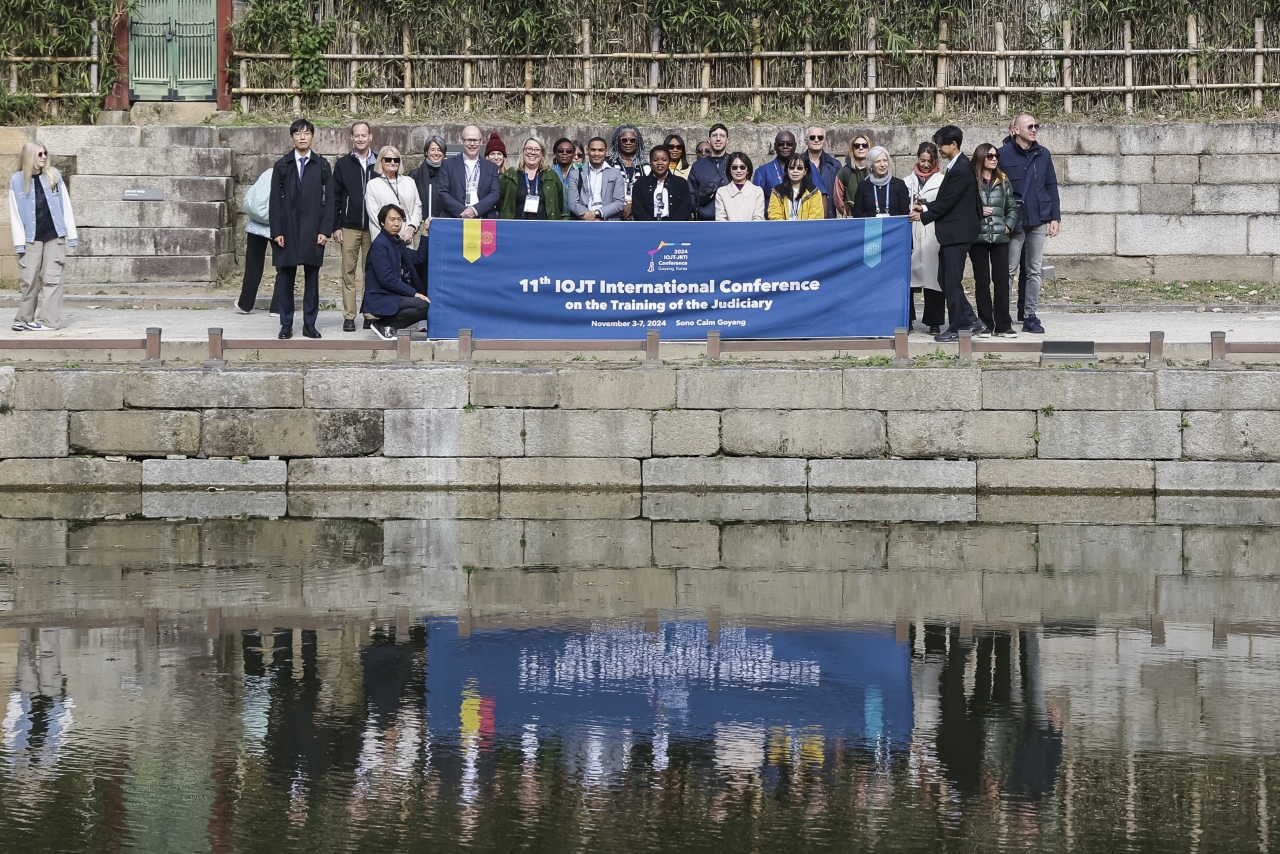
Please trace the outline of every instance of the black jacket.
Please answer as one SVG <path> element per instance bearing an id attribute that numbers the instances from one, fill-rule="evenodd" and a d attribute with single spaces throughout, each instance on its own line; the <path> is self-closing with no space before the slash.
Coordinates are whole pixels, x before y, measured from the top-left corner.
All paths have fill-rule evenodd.
<path id="1" fill-rule="evenodd" d="M 934 201 L 929 205 L 920 218 L 923 224 L 935 223 L 935 236 L 941 246 L 949 245 L 970 244 L 978 240 L 982 219 L 978 183 L 970 161 L 963 153 L 959 153 L 948 169 Z"/>
<path id="2" fill-rule="evenodd" d="M 427 241 L 423 240 L 417 250 L 405 244 L 403 240 L 383 230 L 374 240 L 367 253 L 365 272 L 365 292 L 361 307 L 361 313 L 384 317 L 395 315 L 399 310 L 400 297 L 412 297 L 425 290 L 418 278 L 418 269 L 427 260 Z"/>
<path id="3" fill-rule="evenodd" d="M 467 207 L 466 169 L 463 156 L 459 154 L 445 160 L 441 165 L 437 178 L 436 191 L 441 209 L 433 215 L 458 218 Z M 500 195 L 498 166 L 481 156 L 478 161 L 478 177 L 477 202 L 474 208 L 478 217 L 496 219 Z"/>
<path id="4" fill-rule="evenodd" d="M 271 238 L 285 237 L 284 248 L 273 244 L 272 262 L 275 267 L 318 266 L 323 265 L 324 247 L 316 242 L 319 235 L 329 236 L 332 232 L 334 201 L 331 169 L 328 160 L 312 151 L 300 182 L 294 152 L 291 148 L 273 167 L 272 188 L 269 211 Z"/>
<path id="5" fill-rule="evenodd" d="M 869 179 L 861 182 L 855 191 L 852 216 L 859 218 L 876 217 L 881 211 L 893 216 L 907 216 L 910 212 L 910 194 L 904 182 L 896 177 L 891 177 L 887 189 L 874 186 Z M 887 210 L 881 210 L 887 204 Z"/>
<path id="6" fill-rule="evenodd" d="M 368 220 L 365 204 L 365 191 L 368 181 L 375 173 L 372 165 L 367 163 L 362 175 L 361 164 L 349 153 L 338 158 L 333 169 L 334 195 L 334 212 L 333 229 L 358 228 L 363 230 L 368 228 Z"/>
<path id="7" fill-rule="evenodd" d="M 423 220 L 445 215 L 441 203 L 438 182 L 441 167 L 433 165 L 425 160 L 422 165 L 409 172 L 409 177 L 413 179 L 417 187 L 422 209 Z"/>
<path id="8" fill-rule="evenodd" d="M 705 221 L 715 221 L 715 195 L 719 188 L 730 183 L 726 172 L 728 164 L 728 152 L 718 157 L 709 156 L 695 162 L 691 169 L 688 181 L 693 199 L 694 219 Z"/>
<path id="9" fill-rule="evenodd" d="M 668 215 L 662 220 L 685 221 L 690 219 L 692 212 L 692 197 L 688 182 L 683 178 L 668 172 L 665 183 L 668 199 Z M 632 218 L 636 221 L 654 221 L 654 194 L 657 182 L 656 176 L 649 174 L 637 179 L 633 187 L 632 204 Z"/>

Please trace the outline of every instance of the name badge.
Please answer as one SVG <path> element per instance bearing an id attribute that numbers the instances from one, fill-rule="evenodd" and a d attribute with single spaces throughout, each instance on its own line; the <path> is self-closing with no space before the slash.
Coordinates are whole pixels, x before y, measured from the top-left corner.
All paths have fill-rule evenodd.
<path id="1" fill-rule="evenodd" d="M 891 216 L 889 213 L 879 213 L 875 216 L 878 218 L 887 218 Z"/>
<path id="2" fill-rule="evenodd" d="M 478 202 L 478 197 L 476 189 L 469 189 L 467 195 L 467 202 L 469 206 L 475 206 Z"/>
<path id="3" fill-rule="evenodd" d="M 540 196 L 536 195 L 527 195 L 524 204 L 524 213 L 536 214 L 539 210 Z"/>

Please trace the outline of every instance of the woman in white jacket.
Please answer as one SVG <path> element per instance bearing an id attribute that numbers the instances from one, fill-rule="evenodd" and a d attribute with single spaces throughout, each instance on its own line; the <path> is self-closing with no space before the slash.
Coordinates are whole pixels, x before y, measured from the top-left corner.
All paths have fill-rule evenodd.
<path id="1" fill-rule="evenodd" d="M 765 201 L 763 189 L 752 183 L 753 166 L 749 157 L 740 151 L 729 154 L 726 172 L 730 183 L 718 188 L 715 199 L 716 220 L 738 222 L 765 221 Z"/>
<path id="2" fill-rule="evenodd" d="M 934 222 L 924 225 L 916 221 L 913 225 L 913 245 L 911 267 L 911 321 L 915 320 L 914 292 L 923 291 L 924 307 L 921 319 L 931 334 L 937 334 L 946 323 L 946 302 L 938 281 L 939 246 L 934 231 Z M 931 142 L 923 142 L 918 149 L 917 161 L 912 171 L 904 180 L 913 204 L 919 201 L 925 209 L 935 200 L 944 176 L 940 168 L 937 149 Z"/>
<path id="3" fill-rule="evenodd" d="M 422 222 L 422 209 L 416 182 L 406 175 L 401 174 L 401 153 L 393 146 L 384 146 L 379 153 L 376 168 L 378 175 L 368 181 L 365 196 L 366 209 L 369 214 L 370 239 L 376 239 L 381 230 L 378 221 L 379 212 L 386 204 L 394 204 L 405 212 L 405 223 L 400 235 L 407 244 L 411 243 Z"/>
<path id="4" fill-rule="evenodd" d="M 60 325 L 63 301 L 63 274 L 67 249 L 77 246 L 76 226 L 66 183 L 57 169 L 49 164 L 49 154 L 42 142 L 28 141 L 23 146 L 20 156 L 20 170 L 11 177 L 9 189 L 9 208 L 12 236 L 18 259 L 21 293 L 19 307 L 12 326 L 15 331 L 55 329 Z M 43 301 L 39 300 L 42 290 L 43 281 Z"/>

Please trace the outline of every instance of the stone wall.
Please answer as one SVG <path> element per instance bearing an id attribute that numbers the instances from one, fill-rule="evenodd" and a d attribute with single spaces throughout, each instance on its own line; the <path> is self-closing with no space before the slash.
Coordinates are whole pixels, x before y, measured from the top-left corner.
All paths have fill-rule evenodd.
<path id="1" fill-rule="evenodd" d="M 894 500 L 914 493 L 941 518 L 972 518 L 975 494 L 1012 497 L 1002 512 L 1018 519 L 1019 493 L 1090 494 L 1123 497 L 1280 496 L 1280 372 L 1036 370 L 958 368 L 471 368 L 444 366 L 197 370 L 0 370 L 0 489 L 179 491 L 207 489 L 278 492 L 404 490 L 474 496 L 448 499 L 463 516 L 488 505 L 493 492 L 517 503 L 522 495 L 550 491 L 576 494 L 580 504 L 610 500 L 622 507 L 642 497 L 645 515 L 657 517 L 897 518 Z M 1178 504 L 1193 515 L 1205 503 Z"/>
<path id="2" fill-rule="evenodd" d="M 1280 125 L 1256 123 L 1172 125 L 1045 125 L 1040 140 L 1053 151 L 1062 193 L 1063 234 L 1049 241 L 1046 252 L 1061 275 L 1079 278 L 1184 280 L 1207 279 L 1270 281 L 1280 277 Z M 34 136 L 46 142 L 69 175 L 81 218 L 98 226 L 138 224 L 174 230 L 143 248 L 113 240 L 106 232 L 89 241 L 72 264 L 85 264 L 84 255 L 99 251 L 154 260 L 91 265 L 70 276 L 80 283 L 175 280 L 190 275 L 192 281 L 210 281 L 227 268 L 228 226 L 237 247 L 243 247 L 243 216 L 238 210 L 246 188 L 290 146 L 286 127 L 152 128 L 145 139 L 138 128 L 51 127 L 0 129 L 0 170 L 16 168 L 16 153 L 22 142 Z M 433 132 L 456 141 L 461 126 L 400 126 L 375 127 L 376 145 L 394 144 L 407 155 L 406 170 L 419 164 L 424 140 Z M 919 142 L 930 137 L 933 127 L 877 127 L 870 132 L 895 155 L 895 174 L 906 175 Z M 581 139 L 612 133 L 608 127 L 496 127 L 512 152 L 533 131 L 549 143 L 560 136 Z M 138 174 L 155 178 L 130 185 L 166 186 L 169 202 L 117 202 L 119 189 L 106 178 Z M 744 150 L 759 163 L 766 159 L 776 127 L 734 128 L 730 148 Z M 333 158 L 346 151 L 347 128 L 319 128 L 315 149 Z M 999 144 L 1007 132 L 997 127 L 966 127 L 966 151 L 983 141 Z M 16 278 L 7 229 L 0 228 L 0 277 Z M 643 129 L 647 145 L 674 129 L 691 145 L 705 132 L 703 128 Z M 843 155 L 854 128 L 831 128 L 832 148 Z M 193 247 L 203 247 L 205 262 L 167 263 L 164 258 L 195 255 Z M 98 174 L 88 195 L 77 186 L 77 172 Z M 155 147 L 186 146 L 181 164 Z M 231 149 L 230 166 L 207 149 Z M 225 195 L 221 180 L 231 174 L 234 192 Z M 335 253 L 329 253 L 328 273 L 338 273 Z"/>

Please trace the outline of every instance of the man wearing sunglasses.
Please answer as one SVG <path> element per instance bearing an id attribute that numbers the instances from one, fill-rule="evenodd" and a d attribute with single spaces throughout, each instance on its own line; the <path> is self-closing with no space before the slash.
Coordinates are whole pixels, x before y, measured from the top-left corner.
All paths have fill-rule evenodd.
<path id="1" fill-rule="evenodd" d="M 998 151 L 1000 167 L 1008 177 L 1019 200 L 1019 225 L 1011 236 L 1009 258 L 1011 279 L 1019 273 L 1020 260 L 1025 262 L 1026 272 L 1025 286 L 1019 283 L 1019 318 L 1024 321 L 1023 332 L 1043 333 L 1044 329 L 1037 315 L 1040 290 L 1045 238 L 1058 236 L 1061 216 L 1057 179 L 1050 151 L 1037 143 L 1039 126 L 1034 117 L 1024 113 L 1015 118 L 1010 127 L 1010 134 Z"/>
<path id="2" fill-rule="evenodd" d="M 786 163 L 794 155 L 796 148 L 796 139 L 792 133 L 784 130 L 778 133 L 775 137 L 773 148 L 776 156 L 774 160 L 761 166 L 753 175 L 753 183 L 761 188 L 767 200 L 774 188 L 787 180 L 786 169 Z"/>
<path id="3" fill-rule="evenodd" d="M 833 199 L 836 177 L 840 170 L 840 163 L 825 150 L 825 129 L 819 126 L 811 126 L 806 130 L 807 154 L 811 167 L 810 173 L 816 187 L 823 195 L 825 218 L 831 219 L 836 217 L 836 211 Z"/>

